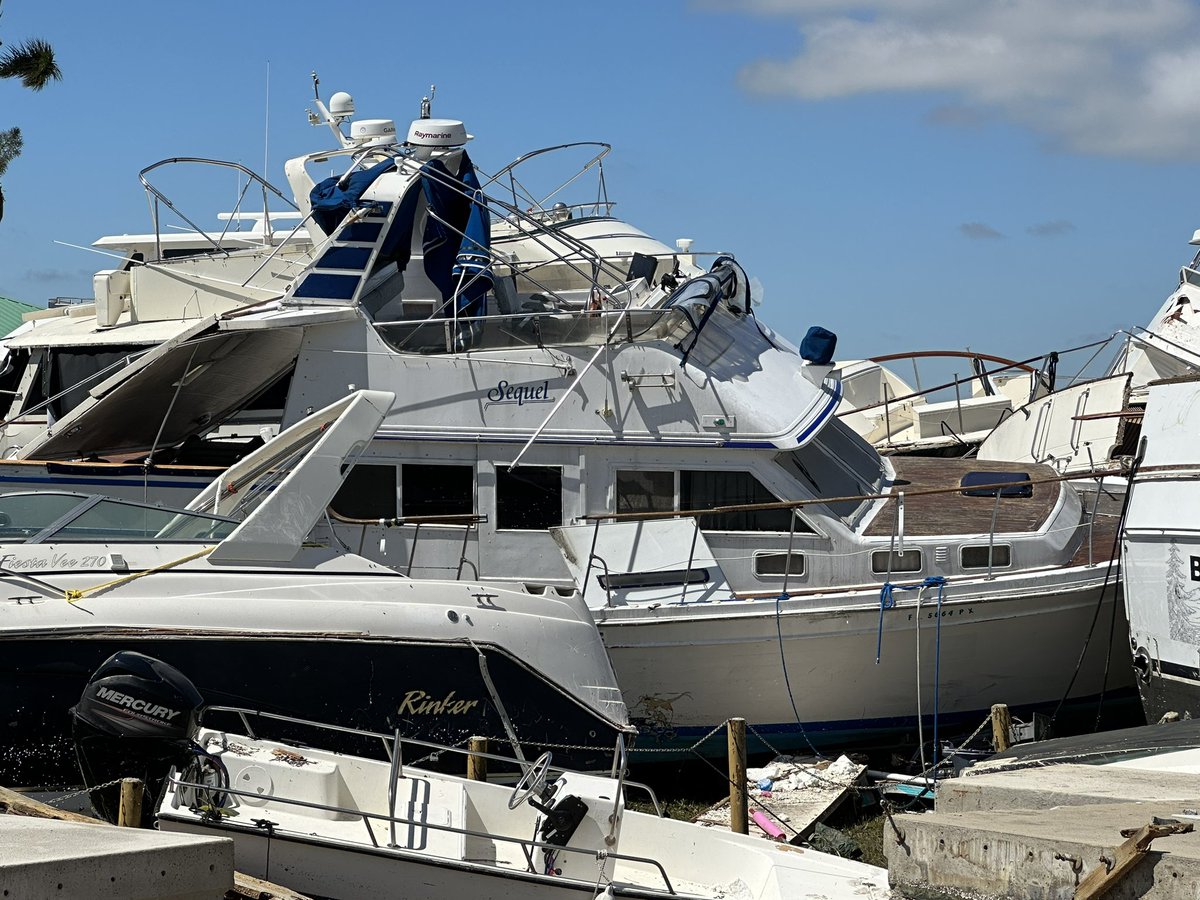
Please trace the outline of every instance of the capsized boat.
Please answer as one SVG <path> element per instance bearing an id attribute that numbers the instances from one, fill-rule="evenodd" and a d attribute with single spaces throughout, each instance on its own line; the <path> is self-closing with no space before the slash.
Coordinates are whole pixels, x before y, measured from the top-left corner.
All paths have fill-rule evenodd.
<path id="1" fill-rule="evenodd" d="M 582 599 L 568 591 L 476 580 L 416 580 L 338 546 L 311 542 L 307 537 L 395 399 L 389 392 L 358 391 L 308 417 L 229 469 L 186 508 L 177 509 L 102 497 L 52 491 L 0 495 L 0 743 L 0 782 L 24 783 L 53 776 L 62 761 L 68 710 L 96 665 L 118 650 L 138 650 L 194 671 L 209 696 L 281 712 L 453 742 L 475 735 L 510 736 L 521 744 L 560 746 L 560 758 L 571 758 L 571 748 L 611 746 L 614 736 L 633 734 L 610 664 Z M 574 758 L 590 766 L 594 751 L 578 750 Z"/>
<path id="2" fill-rule="evenodd" d="M 198 710 L 200 695 L 181 673 L 147 658 L 121 653 L 95 673 L 75 711 L 81 763 L 93 783 L 109 774 L 136 771 L 152 783 L 166 782 L 155 808 L 160 830 L 232 838 L 237 869 L 322 897 L 521 898 L 672 897 L 783 900 L 888 897 L 885 870 L 802 848 L 633 811 L 626 806 L 625 756 L 619 739 L 607 776 L 553 768 L 553 751 L 518 761 L 522 775 L 514 787 L 433 771 L 409 760 L 436 752 L 462 772 L 465 748 L 404 740 L 397 731 L 374 733 L 221 706 Z M 329 740 L 351 737 L 386 749 L 382 760 L 269 739 L 280 726 L 302 727 Z"/>

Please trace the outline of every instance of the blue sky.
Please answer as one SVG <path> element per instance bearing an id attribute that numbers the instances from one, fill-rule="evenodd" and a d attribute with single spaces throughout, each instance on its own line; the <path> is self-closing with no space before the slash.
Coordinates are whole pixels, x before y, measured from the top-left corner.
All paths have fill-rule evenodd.
<path id="1" fill-rule="evenodd" d="M 22 126 L 26 150 L 2 180 L 8 202 L 0 231 L 0 294 L 38 304 L 53 296 L 87 296 L 103 258 L 53 243 L 88 244 L 102 234 L 149 230 L 149 214 L 136 172 L 169 156 L 219 156 L 262 170 L 269 61 L 268 178 L 283 187 L 283 160 L 328 145 L 328 134 L 306 124 L 314 67 L 325 98 L 338 89 L 353 93 L 360 118 L 394 117 L 403 130 L 431 82 L 438 85 L 434 115 L 463 119 L 476 138 L 470 152 L 482 169 L 494 170 L 526 150 L 577 139 L 613 143 L 605 174 L 619 214 L 668 243 L 690 236 L 698 249 L 732 251 L 764 286 L 763 320 L 797 341 L 812 323 L 839 333 L 839 358 L 917 349 L 965 347 L 1023 357 L 1147 322 L 1191 254 L 1187 242 L 1200 220 L 1192 195 L 1200 152 L 1200 52 L 1188 45 L 1200 22 L 1200 8 L 1182 0 L 1068 2 L 1064 0 L 862 0 L 687 0 L 343 5 L 302 1 L 206 4 L 5 0 L 0 33 L 5 43 L 41 36 L 56 48 L 64 80 L 37 94 L 0 81 L 0 127 Z M 207 188 L 182 193 L 204 226 L 233 204 L 233 185 L 225 202 Z"/>

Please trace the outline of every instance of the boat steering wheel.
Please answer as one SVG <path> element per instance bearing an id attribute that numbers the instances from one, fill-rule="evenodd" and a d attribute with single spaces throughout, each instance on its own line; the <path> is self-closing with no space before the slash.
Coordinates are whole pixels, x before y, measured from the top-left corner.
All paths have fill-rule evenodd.
<path id="1" fill-rule="evenodd" d="M 545 781 L 550 767 L 552 756 L 550 751 L 546 751 L 527 769 L 514 787 L 513 792 L 508 801 L 508 809 L 514 810 L 532 796 L 542 785 Z"/>

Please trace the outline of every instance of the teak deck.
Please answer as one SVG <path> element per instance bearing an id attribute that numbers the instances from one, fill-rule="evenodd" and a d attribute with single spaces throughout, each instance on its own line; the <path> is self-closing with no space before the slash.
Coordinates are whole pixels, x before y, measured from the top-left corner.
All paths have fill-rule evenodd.
<path id="1" fill-rule="evenodd" d="M 909 496 L 912 491 L 957 488 L 966 474 L 973 472 L 1021 473 L 1035 480 L 1055 477 L 1057 473 L 1047 466 L 986 461 L 906 456 L 888 457 L 897 471 L 893 491 L 905 491 L 904 531 L 907 536 L 925 536 L 988 533 L 992 527 L 992 515 L 996 513 L 995 529 L 997 533 L 1016 533 L 1037 531 L 1047 519 L 1058 500 L 1062 488 L 1059 482 L 1033 484 L 1031 497 L 1001 497 L 997 511 L 995 497 L 966 496 L 957 491 L 921 496 Z M 866 530 L 868 536 L 886 536 L 892 533 L 896 515 L 896 504 L 892 503 L 879 514 Z"/>

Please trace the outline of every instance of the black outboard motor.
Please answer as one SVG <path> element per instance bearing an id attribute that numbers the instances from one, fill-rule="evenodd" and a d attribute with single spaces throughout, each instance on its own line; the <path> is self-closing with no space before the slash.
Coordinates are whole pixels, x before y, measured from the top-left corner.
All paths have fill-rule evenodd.
<path id="1" fill-rule="evenodd" d="M 120 651 L 108 659 L 91 677 L 77 706 L 72 709 L 74 744 L 84 783 L 89 787 L 93 806 L 106 820 L 116 823 L 119 805 L 119 785 L 96 788 L 113 780 L 128 777 L 141 778 L 147 788 L 142 807 L 142 827 L 153 824 L 154 802 L 172 765 L 186 763 L 203 699 L 192 683 L 177 670 L 158 660 L 133 651 Z"/>

